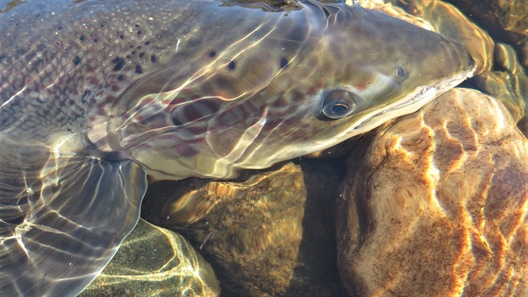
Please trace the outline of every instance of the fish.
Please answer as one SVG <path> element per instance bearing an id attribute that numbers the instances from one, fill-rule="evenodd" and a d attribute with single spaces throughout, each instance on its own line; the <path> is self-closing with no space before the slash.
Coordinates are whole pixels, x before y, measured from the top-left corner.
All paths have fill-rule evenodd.
<path id="1" fill-rule="evenodd" d="M 129 0 L 109 1 L 30 0 L 9 5 L 0 13 L 0 170 L 0 296 L 76 296 L 93 280 L 111 259 L 140 216 L 140 204 L 150 181 L 183 179 L 189 177 L 234 179 L 241 170 L 266 168 L 276 163 L 325 149 L 356 135 L 366 132 L 393 118 L 413 112 L 472 75 L 476 64 L 462 46 L 437 34 L 355 4 L 300 1 L 279 8 L 237 1 Z"/>

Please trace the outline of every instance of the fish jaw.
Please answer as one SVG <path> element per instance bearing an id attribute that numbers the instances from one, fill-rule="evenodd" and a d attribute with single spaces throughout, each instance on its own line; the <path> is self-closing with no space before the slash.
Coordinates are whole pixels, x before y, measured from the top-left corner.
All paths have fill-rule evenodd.
<path id="1" fill-rule="evenodd" d="M 337 4 L 325 5 L 314 2 L 306 2 L 301 10 L 288 12 L 286 16 L 280 13 L 266 13 L 255 18 L 254 30 L 239 40 L 215 51 L 217 58 L 201 63 L 197 59 L 179 69 L 168 67 L 136 83 L 118 100 L 115 120 L 110 129 L 115 135 L 113 150 L 126 150 L 134 160 L 143 165 L 154 179 L 179 179 L 191 176 L 221 178 L 234 178 L 240 169 L 258 169 L 268 167 L 275 163 L 325 149 L 358 134 L 366 132 L 391 119 L 414 111 L 471 75 L 476 65 L 462 46 L 433 33 L 375 11 L 366 10 L 356 5 L 350 6 Z M 321 116 L 328 95 L 336 91 L 353 94 L 357 109 L 344 117 L 329 119 Z M 161 93 L 142 92 L 147 87 L 152 90 L 159 80 Z M 186 44 L 180 43 L 180 50 L 185 53 Z"/>

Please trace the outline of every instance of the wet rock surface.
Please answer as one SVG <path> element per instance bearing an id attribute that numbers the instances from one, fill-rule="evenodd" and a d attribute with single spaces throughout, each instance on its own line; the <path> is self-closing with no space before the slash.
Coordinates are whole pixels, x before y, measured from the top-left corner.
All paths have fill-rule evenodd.
<path id="1" fill-rule="evenodd" d="M 154 197 L 166 196 L 164 200 L 146 198 L 145 213 L 151 213 L 148 218 L 156 224 L 178 231 L 192 242 L 217 271 L 222 284 L 227 289 L 240 296 L 342 296 L 344 292 L 338 280 L 335 264 L 336 259 L 334 207 L 340 178 L 335 168 L 326 162 L 316 162 L 318 165 L 308 164 L 301 166 L 290 163 L 250 175 L 245 181 L 233 182 L 190 180 L 174 183 L 161 183 L 152 187 Z"/>
<path id="2" fill-rule="evenodd" d="M 467 14 L 471 14 L 495 34 L 500 35 L 509 42 L 516 44 L 521 41 L 526 39 L 528 35 L 528 6 L 524 0 L 514 0 L 510 1 L 502 0 L 483 0 L 479 1 L 465 0 L 446 0 L 459 7 Z"/>
<path id="3" fill-rule="evenodd" d="M 211 297 L 220 295 L 220 285 L 211 266 L 193 248 L 182 236 L 170 231 L 153 225 L 141 219 L 138 224 L 125 240 L 112 260 L 101 273 L 79 296 L 83 297 L 124 296 L 180 296 Z"/>
<path id="4" fill-rule="evenodd" d="M 494 99 L 474 90 L 464 89 L 453 89 L 419 111 L 383 126 L 365 137 L 363 151 L 353 152 L 349 160 L 349 169 L 338 205 L 338 265 L 343 281 L 349 292 L 364 296 L 414 296 L 423 294 L 426 287 L 428 296 L 442 296 L 464 294 L 468 296 L 526 296 L 528 292 L 528 176 L 528 141 L 519 131 L 509 113 Z"/>
<path id="5" fill-rule="evenodd" d="M 514 121 L 519 122 L 527 113 L 527 109 L 526 98 L 528 98 L 528 78 L 524 69 L 520 63 L 513 47 L 507 44 L 497 43 L 495 51 L 494 64 L 496 70 L 488 72 L 474 78 L 474 80 L 480 89 L 496 98 L 503 104 L 513 117 Z M 526 134 L 526 130 L 522 131 Z"/>

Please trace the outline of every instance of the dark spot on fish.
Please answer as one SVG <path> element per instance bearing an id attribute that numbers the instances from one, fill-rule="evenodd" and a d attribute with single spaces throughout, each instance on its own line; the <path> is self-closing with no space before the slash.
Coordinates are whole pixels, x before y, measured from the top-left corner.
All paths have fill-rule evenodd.
<path id="1" fill-rule="evenodd" d="M 89 103 L 88 102 L 87 98 L 93 93 L 91 91 L 87 90 L 87 92 L 86 90 L 82 96 L 81 103 L 85 104 Z"/>
<path id="2" fill-rule="evenodd" d="M 74 65 L 78 65 L 81 61 L 81 58 L 79 56 L 75 56 L 73 60 L 72 61 Z"/>
<path id="3" fill-rule="evenodd" d="M 179 106 L 171 110 L 171 119 L 174 125 L 178 126 L 187 123 L 193 122 L 202 119 L 210 117 L 214 114 L 220 109 L 220 105 L 218 104 L 218 100 L 214 98 L 202 100 L 197 100 L 201 97 L 197 96 L 196 99 L 193 95 L 189 101 L 193 101 L 193 103 Z"/>
<path id="4" fill-rule="evenodd" d="M 136 65 L 135 70 L 135 72 L 139 74 L 142 73 L 142 70 L 140 66 L 138 65 Z"/>
<path id="5" fill-rule="evenodd" d="M 144 56 L 144 52 L 141 52 L 139 55 L 140 59 L 141 58 Z"/>
<path id="6" fill-rule="evenodd" d="M 136 53 L 136 51 L 132 51 L 131 54 L 135 55 Z"/>
<path id="7" fill-rule="evenodd" d="M 115 64 L 114 68 L 113 69 L 114 71 L 118 71 L 122 69 L 125 65 L 125 60 L 123 58 L 117 57 L 111 61 L 113 62 L 111 63 Z"/>
<path id="8" fill-rule="evenodd" d="M 399 66 L 397 70 L 397 75 L 400 77 L 405 78 L 407 77 L 407 73 L 406 69 L 402 66 Z"/>
<path id="9" fill-rule="evenodd" d="M 102 22 L 100 25 L 101 28 L 105 26 Z"/>
<path id="10" fill-rule="evenodd" d="M 85 41 L 85 36 L 83 35 L 82 34 L 79 38 L 80 41 Z"/>
<path id="11" fill-rule="evenodd" d="M 210 57 L 215 57 L 216 56 L 216 52 L 215 51 L 211 51 L 209 54 Z"/>
<path id="12" fill-rule="evenodd" d="M 131 55 L 126 55 L 126 57 L 125 55 L 126 59 L 130 59 L 131 57 Z"/>
<path id="13" fill-rule="evenodd" d="M 147 47 L 150 43 L 150 41 L 147 41 L 144 43 Z"/>
<path id="14" fill-rule="evenodd" d="M 5 55 L 1 54 L 0 57 L 0 63 L 5 59 Z"/>
<path id="15" fill-rule="evenodd" d="M 58 26 L 57 29 L 58 30 L 62 30 L 63 27 L 62 26 Z"/>
<path id="16" fill-rule="evenodd" d="M 136 29 L 137 28 L 141 26 L 139 24 L 135 24 Z"/>
<path id="17" fill-rule="evenodd" d="M 120 75 L 116 78 L 120 81 L 123 81 L 125 77 L 123 76 L 125 75 Z"/>
<path id="18" fill-rule="evenodd" d="M 143 46 L 138 46 L 137 49 L 141 49 L 142 47 Z"/>
<path id="19" fill-rule="evenodd" d="M 152 55 L 151 57 L 151 61 L 152 63 L 156 63 L 158 59 L 155 55 Z"/>
<path id="20" fill-rule="evenodd" d="M 181 126 L 183 123 L 176 117 L 174 116 L 171 118 L 172 120 L 173 125 L 177 126 Z"/>
<path id="21" fill-rule="evenodd" d="M 98 41 L 97 37 L 96 39 L 95 37 L 93 40 L 94 43 L 97 43 Z"/>
<path id="22" fill-rule="evenodd" d="M 140 31 L 139 29 L 137 32 L 137 35 L 141 35 L 142 33 L 141 29 Z"/>
<path id="23" fill-rule="evenodd" d="M 280 65 L 281 69 L 286 67 L 288 64 L 288 60 L 286 58 L 282 58 L 280 62 Z"/>
<path id="24" fill-rule="evenodd" d="M 236 67 L 236 65 L 234 61 L 230 61 L 228 65 L 228 67 L 230 70 L 234 70 Z"/>
<path id="25" fill-rule="evenodd" d="M 35 99 L 38 103 L 43 104 L 45 103 L 42 99 L 38 98 Z"/>
<path id="26" fill-rule="evenodd" d="M 120 35 L 119 37 L 120 39 L 124 39 L 124 35 Z"/>

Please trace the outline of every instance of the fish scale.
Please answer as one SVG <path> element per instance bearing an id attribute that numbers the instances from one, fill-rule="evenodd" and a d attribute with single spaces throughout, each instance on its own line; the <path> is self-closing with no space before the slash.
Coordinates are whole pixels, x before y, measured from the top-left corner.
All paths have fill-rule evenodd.
<path id="1" fill-rule="evenodd" d="M 235 178 L 240 170 L 266 168 L 276 163 L 327 148 L 353 136 L 368 131 L 393 118 L 416 110 L 473 73 L 474 62 L 463 47 L 452 41 L 381 13 L 342 3 L 325 4 L 315 1 L 303 1 L 273 8 L 256 4 L 202 0 L 105 1 L 89 0 L 73 3 L 69 0 L 29 0 L 12 6 L 0 16 L 0 130 L 0 296 L 74 296 L 83 290 L 112 258 L 124 238 L 138 222 L 141 201 L 147 188 L 147 180 L 176 180 L 190 177 Z"/>

